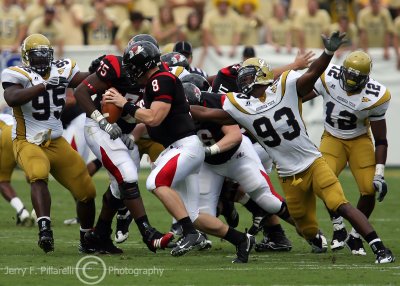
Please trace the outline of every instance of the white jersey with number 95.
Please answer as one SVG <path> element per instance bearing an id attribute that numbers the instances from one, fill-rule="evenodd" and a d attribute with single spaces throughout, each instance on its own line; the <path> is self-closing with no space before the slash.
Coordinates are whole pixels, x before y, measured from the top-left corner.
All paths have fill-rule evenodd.
<path id="1" fill-rule="evenodd" d="M 51 90 L 45 90 L 35 98 L 23 105 L 13 108 L 14 120 L 15 120 L 12 133 L 12 138 L 25 139 L 29 142 L 36 144 L 41 144 L 47 138 L 55 139 L 62 136 L 63 130 L 62 124 L 60 120 L 61 113 L 65 104 L 66 96 L 66 88 L 58 88 Z M 43 83 L 46 80 L 40 75 L 35 72 L 28 67 L 18 66 L 14 66 L 6 69 L 2 72 L 1 79 L 3 83 L 17 84 L 27 88 Z M 70 82 L 79 69 L 75 62 L 69 59 L 64 59 L 52 62 L 50 77 L 58 76 L 67 78 Z"/>

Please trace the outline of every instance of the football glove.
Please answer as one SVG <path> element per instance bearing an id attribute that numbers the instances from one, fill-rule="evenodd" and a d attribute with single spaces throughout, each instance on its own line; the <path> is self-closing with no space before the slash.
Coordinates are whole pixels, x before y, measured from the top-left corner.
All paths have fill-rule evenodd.
<path id="1" fill-rule="evenodd" d="M 111 139 L 116 139 L 122 135 L 122 131 L 121 129 L 116 123 L 112 124 L 109 123 L 106 118 L 102 118 L 98 123 L 100 128 L 109 134 Z"/>
<path id="2" fill-rule="evenodd" d="M 54 77 L 51 77 L 46 81 L 43 82 L 43 86 L 44 85 L 46 90 L 50 90 L 58 88 L 64 88 L 68 87 L 69 83 L 69 81 L 64 77 L 52 76 Z"/>
<path id="3" fill-rule="evenodd" d="M 129 150 L 133 150 L 135 146 L 135 144 L 134 137 L 130 134 L 122 134 L 121 137 L 120 137 L 123 142 Z"/>
<path id="4" fill-rule="evenodd" d="M 373 181 L 373 185 L 375 190 L 378 194 L 377 200 L 380 202 L 382 202 L 386 195 L 388 190 L 387 189 L 387 185 L 385 181 L 383 176 L 379 175 L 375 175 Z"/>
<path id="5" fill-rule="evenodd" d="M 88 69 L 88 70 L 91 74 L 95 72 L 98 68 L 102 60 L 106 55 L 103 55 L 99 57 L 92 61 Z"/>
<path id="6" fill-rule="evenodd" d="M 335 32 L 333 32 L 330 37 L 326 37 L 325 35 L 321 35 L 325 49 L 330 53 L 334 53 L 341 45 L 347 43 L 349 39 L 345 39 L 346 33 L 341 33 L 338 31 Z"/>

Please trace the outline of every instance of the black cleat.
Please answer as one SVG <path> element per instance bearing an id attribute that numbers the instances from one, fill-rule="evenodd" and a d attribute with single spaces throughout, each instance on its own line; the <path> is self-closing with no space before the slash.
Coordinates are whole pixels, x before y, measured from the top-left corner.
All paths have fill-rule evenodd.
<path id="1" fill-rule="evenodd" d="M 236 246 L 237 253 L 236 251 L 237 257 L 231 262 L 234 263 L 247 263 L 249 254 L 255 243 L 255 237 L 247 233 L 246 234 L 246 238 L 243 242 Z"/>
<path id="2" fill-rule="evenodd" d="M 263 240 L 255 245 L 255 251 L 257 252 L 274 251 L 289 251 L 292 249 L 292 245 L 291 241 L 287 238 L 284 232 L 271 232 L 273 233 L 265 234 Z"/>
<path id="3" fill-rule="evenodd" d="M 96 252 L 96 246 L 91 242 L 87 241 L 84 239 L 85 240 L 81 240 L 78 246 L 78 251 L 81 253 L 88 254 L 92 254 Z"/>
<path id="4" fill-rule="evenodd" d="M 195 248 L 199 249 L 203 247 L 206 242 L 206 239 L 202 233 L 198 232 L 194 233 L 191 233 L 184 236 L 178 241 L 176 245 L 171 251 L 171 255 L 174 256 L 181 256 L 185 254 L 191 250 Z"/>
<path id="5" fill-rule="evenodd" d="M 349 234 L 346 241 L 346 244 L 349 249 L 353 255 L 361 255 L 363 256 L 367 254 L 363 245 L 362 239 L 359 236 L 358 238 L 350 234 Z"/>
<path id="6" fill-rule="evenodd" d="M 170 232 L 174 235 L 178 236 L 182 236 L 183 232 L 182 226 L 177 222 L 171 225 Z"/>
<path id="7" fill-rule="evenodd" d="M 330 244 L 330 247 L 332 251 L 335 251 L 343 249 L 345 246 L 346 245 L 347 231 L 343 224 L 339 225 L 338 224 L 334 224 L 333 226 L 334 230 L 332 240 Z"/>
<path id="8" fill-rule="evenodd" d="M 262 215 L 258 216 L 253 216 L 253 221 L 252 225 L 247 232 L 248 233 L 251 235 L 255 236 L 256 235 L 262 230 L 264 223 L 265 219 L 269 216 L 267 215 Z"/>
<path id="9" fill-rule="evenodd" d="M 327 242 L 326 238 L 320 230 L 315 237 L 307 242 L 311 245 L 312 249 L 312 253 L 325 253 L 327 250 Z"/>
<path id="10" fill-rule="evenodd" d="M 43 230 L 39 231 L 39 237 L 38 244 L 41 249 L 46 253 L 54 251 L 54 243 L 53 234 L 52 230 L 48 229 Z"/>
<path id="11" fill-rule="evenodd" d="M 101 254 L 122 254 L 123 250 L 115 246 L 112 241 L 110 237 L 102 237 L 97 234 L 95 230 L 91 230 L 87 232 L 86 233 L 84 237 L 86 243 L 95 249 L 95 251 L 100 253 Z"/>
<path id="12" fill-rule="evenodd" d="M 129 227 L 133 219 L 128 210 L 127 213 L 124 215 L 117 214 L 116 218 L 117 222 L 116 227 L 116 231 L 114 241 L 117 243 L 122 243 L 126 241 L 129 236 Z"/>
<path id="13" fill-rule="evenodd" d="M 395 258 L 390 249 L 386 248 L 379 250 L 376 253 L 376 258 L 375 263 L 378 264 L 393 263 L 395 260 Z"/>
<path id="14" fill-rule="evenodd" d="M 146 229 L 146 233 L 145 236 L 147 237 L 143 237 L 143 241 L 147 246 L 149 250 L 155 253 L 156 253 L 157 249 L 165 249 L 173 239 L 174 237 L 172 233 L 171 232 L 164 234 L 161 233 L 154 228 L 150 227 Z"/>

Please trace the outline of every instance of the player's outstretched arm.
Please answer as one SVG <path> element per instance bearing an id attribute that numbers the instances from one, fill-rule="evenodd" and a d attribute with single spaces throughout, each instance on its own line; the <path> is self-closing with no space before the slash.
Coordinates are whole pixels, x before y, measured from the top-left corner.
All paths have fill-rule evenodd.
<path id="1" fill-rule="evenodd" d="M 324 45 L 325 49 L 319 58 L 314 61 L 306 72 L 297 80 L 296 84 L 298 96 L 303 97 L 312 92 L 315 83 L 325 70 L 328 66 L 336 50 L 343 44 L 347 42 L 347 39 L 344 38 L 346 34 L 335 31 L 328 39 L 325 35 L 321 35 Z"/>
<path id="2" fill-rule="evenodd" d="M 222 125 L 233 125 L 238 123 L 225 111 L 221 109 L 215 108 L 209 108 L 201 106 L 196 105 L 192 105 L 190 106 L 191 110 L 190 112 L 193 118 L 194 119 L 198 121 L 212 121 L 218 123 Z"/>

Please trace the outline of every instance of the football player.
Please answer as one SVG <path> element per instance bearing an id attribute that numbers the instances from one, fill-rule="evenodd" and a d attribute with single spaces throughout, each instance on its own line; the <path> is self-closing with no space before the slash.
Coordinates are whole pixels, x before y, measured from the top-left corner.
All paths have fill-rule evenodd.
<path id="1" fill-rule="evenodd" d="M 145 243 L 149 249 L 154 252 L 158 249 L 163 249 L 173 237 L 170 233 L 164 235 L 151 226 L 144 207 L 138 184 L 139 152 L 130 135 L 136 124 L 132 117 L 125 113 L 115 124 L 110 124 L 100 111 L 102 95 L 110 89 L 120 91 L 130 102 L 135 103 L 142 98 L 143 87 L 139 85 L 133 85 L 122 65 L 122 56 L 106 55 L 100 62 L 96 72 L 92 74 L 79 85 L 74 94 L 78 103 L 87 115 L 84 131 L 86 140 L 91 150 L 107 170 L 109 174 L 111 182 L 110 186 L 103 196 L 102 209 L 95 228 L 86 238 L 91 241 L 95 241 L 101 252 L 113 253 L 117 254 L 123 251 L 114 246 L 110 238 L 112 220 L 118 209 L 126 206 L 135 221 Z M 90 98 L 96 93 L 95 100 Z M 135 36 L 130 42 L 135 43 Z M 132 151 L 134 156 L 132 160 Z"/>
<path id="2" fill-rule="evenodd" d="M 284 192 L 289 210 L 301 235 L 310 243 L 313 252 L 325 252 L 327 248 L 326 240 L 319 230 L 316 214 L 316 197 L 321 198 L 329 209 L 338 213 L 349 221 L 358 232 L 368 243 L 376 256 L 375 263 L 393 263 L 395 259 L 391 251 L 385 246 L 363 213 L 349 203 L 345 197 L 339 181 L 317 148 L 308 137 L 305 126 L 302 120 L 299 103 L 303 97 L 312 91 L 315 83 L 328 66 L 336 50 L 346 41 L 342 38 L 346 35 L 335 31 L 330 38 L 323 36 L 323 42 L 325 49 L 321 56 L 313 62 L 307 72 L 302 75 L 290 70 L 283 73 L 278 80 L 274 81 L 272 71 L 263 59 L 251 58 L 244 62 L 238 73 L 238 83 L 241 93 L 229 93 L 224 99 L 223 110 L 194 106 L 191 110 L 192 115 L 199 120 L 212 120 L 225 124 L 234 124 L 238 123 L 248 130 L 268 152 L 276 164 L 281 185 Z"/>
<path id="3" fill-rule="evenodd" d="M 207 121 L 196 124 L 197 134 L 205 146 L 205 161 L 200 170 L 200 210 L 214 216 L 216 215 L 217 204 L 219 199 L 222 186 L 226 177 L 237 182 L 251 199 L 263 210 L 269 214 L 275 214 L 294 225 L 294 221 L 290 217 L 286 204 L 283 199 L 276 193 L 264 168 L 251 142 L 246 136 L 242 134 L 238 125 L 232 125 L 222 126 L 217 123 Z M 210 108 L 222 108 L 221 95 L 213 93 L 201 92 L 196 86 L 190 83 L 183 83 L 185 93 L 191 105 L 197 105 L 206 106 Z M 291 250 L 291 244 L 287 243 L 285 247 L 280 248 L 280 250 Z"/>
<path id="4" fill-rule="evenodd" d="M 96 193 L 94 185 L 88 173 L 84 162 L 77 152 L 72 148 L 62 136 L 63 129 L 60 118 L 65 102 L 67 87 L 75 87 L 89 74 L 81 72 L 75 62 L 69 59 L 64 59 L 53 61 L 53 49 L 48 39 L 40 34 L 32 34 L 23 41 L 21 48 L 21 54 L 23 65 L 10 67 L 4 70 L 1 77 L 4 90 L 4 97 L 8 105 L 13 108 L 14 122 L 12 133 L 14 155 L 19 165 L 24 171 L 31 186 L 31 193 L 32 203 L 36 213 L 39 230 L 39 239 L 38 244 L 45 252 L 54 251 L 54 243 L 50 215 L 51 198 L 48 186 L 48 179 L 50 172 L 56 180 L 69 190 L 77 201 L 77 211 L 81 226 L 81 242 L 78 250 L 85 252 L 92 252 L 93 248 L 83 240 L 84 234 L 93 227 L 95 212 L 94 198 Z"/>
<path id="5" fill-rule="evenodd" d="M 199 194 L 198 174 L 204 159 L 204 153 L 202 143 L 195 134 L 195 126 L 190 114 L 190 109 L 180 79 L 168 72 L 160 70 L 158 64 L 160 60 L 160 52 L 156 46 L 149 42 L 143 41 L 129 44 L 124 53 L 123 62 L 126 71 L 134 82 L 145 85 L 144 103 L 145 109 L 140 108 L 128 100 L 114 89 L 106 93 L 104 101 L 113 103 L 122 108 L 124 113 L 129 114 L 137 120 L 146 124 L 150 137 L 154 140 L 161 143 L 165 148 L 156 161 L 155 165 L 146 182 L 147 188 L 162 201 L 164 205 L 174 218 L 179 222 L 183 229 L 183 237 L 171 251 L 172 256 L 181 256 L 195 247 L 201 247 L 206 241 L 205 237 L 194 229 L 194 225 L 201 230 L 225 239 L 237 247 L 237 256 L 232 262 L 237 263 L 246 263 L 251 249 L 255 242 L 254 237 L 229 227 L 213 216 L 199 212 L 198 206 Z"/>
<path id="6" fill-rule="evenodd" d="M 385 197 L 388 189 L 384 177 L 384 170 L 386 161 L 388 144 L 386 134 L 386 127 L 385 114 L 388 108 L 391 96 L 389 90 L 383 85 L 370 77 L 372 61 L 369 55 L 362 51 L 353 51 L 345 59 L 342 66 L 330 64 L 316 83 L 312 97 L 322 94 L 325 120 L 324 124 L 325 130 L 321 140 L 320 151 L 337 177 L 348 164 L 359 188 L 360 196 L 357 206 L 368 218 L 371 214 L 375 205 L 375 193 L 379 194 L 377 199 L 380 203 Z M 346 241 L 347 232 L 341 216 L 330 212 L 334 231 L 331 246 L 332 251 L 344 248 L 345 241 L 353 254 L 366 255 L 359 233 L 353 227 Z M 374 138 L 375 148 L 369 133 L 370 126 Z"/>
<path id="7" fill-rule="evenodd" d="M 12 173 L 16 165 L 15 159 L 13 154 L 11 132 L 12 134 L 12 126 L 14 122 L 12 115 L 0 113 L 0 191 L 5 200 L 7 200 L 10 204 L 16 211 L 16 224 L 30 226 L 33 222 L 29 213 L 24 206 L 21 200 L 17 195 L 14 189 L 10 183 Z"/>

